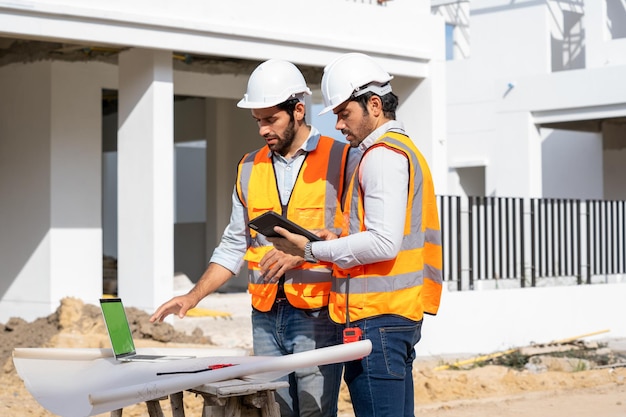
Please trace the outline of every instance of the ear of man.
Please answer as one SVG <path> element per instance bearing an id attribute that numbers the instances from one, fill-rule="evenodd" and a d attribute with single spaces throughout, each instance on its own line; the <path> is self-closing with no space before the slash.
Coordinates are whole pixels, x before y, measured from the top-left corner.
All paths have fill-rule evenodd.
<path id="1" fill-rule="evenodd" d="M 295 121 L 299 121 L 304 120 L 305 116 L 306 108 L 305 104 L 302 102 L 298 102 L 295 107 L 293 112 Z"/>
<path id="2" fill-rule="evenodd" d="M 372 116 L 376 118 L 380 117 L 383 112 L 382 103 L 382 101 L 380 97 L 376 95 L 373 95 L 369 98 L 368 103 L 368 111 Z"/>

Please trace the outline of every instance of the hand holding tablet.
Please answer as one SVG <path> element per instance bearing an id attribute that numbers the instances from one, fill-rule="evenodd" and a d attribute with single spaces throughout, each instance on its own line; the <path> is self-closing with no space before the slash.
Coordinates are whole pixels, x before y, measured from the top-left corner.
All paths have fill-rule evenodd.
<path id="1" fill-rule="evenodd" d="M 274 226 L 279 226 L 287 230 L 292 233 L 301 235 L 305 237 L 310 241 L 319 241 L 323 239 L 308 230 L 307 230 L 295 223 L 273 211 L 269 211 L 251 220 L 249 223 L 250 228 L 267 237 L 283 237 L 274 231 Z"/>

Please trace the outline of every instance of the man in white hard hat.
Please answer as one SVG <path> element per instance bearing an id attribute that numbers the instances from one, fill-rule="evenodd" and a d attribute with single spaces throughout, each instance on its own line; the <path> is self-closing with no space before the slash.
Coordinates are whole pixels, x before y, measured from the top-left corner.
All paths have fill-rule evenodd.
<path id="1" fill-rule="evenodd" d="M 348 385 L 356 417 L 397 417 L 414 415 L 414 389 L 412 377 L 412 364 L 415 357 L 414 347 L 420 339 L 423 315 L 437 313 L 441 294 L 441 238 L 433 181 L 426 161 L 395 117 L 398 100 L 391 87 L 392 77 L 368 55 L 351 53 L 339 57 L 325 68 L 322 80 L 322 90 L 325 106 L 322 113 L 332 110 L 337 117 L 336 128 L 342 132 L 351 145 L 362 152 L 361 159 L 351 180 L 347 180 L 343 213 L 349 224 L 338 239 L 313 242 L 280 228 L 274 228 L 287 239 L 271 238 L 277 249 L 311 259 L 334 263 L 330 309 L 331 319 L 344 324 L 351 339 L 365 338 L 371 340 L 373 347 L 371 354 L 360 360 L 346 363 L 344 379 Z M 329 230 L 319 234 L 331 239 L 335 237 Z"/>
<path id="2" fill-rule="evenodd" d="M 202 277 L 188 294 L 171 299 L 156 310 L 150 321 L 162 321 L 169 313 L 182 317 L 201 300 L 239 272 L 244 260 L 248 262 L 249 290 L 252 296 L 253 354 L 263 356 L 276 356 L 300 352 L 341 343 L 341 328 L 329 318 L 328 303 L 330 291 L 331 263 L 306 263 L 302 256 L 289 255 L 274 249 L 266 237 L 248 228 L 248 221 L 268 211 L 274 211 L 309 229 L 329 229 L 339 231 L 341 218 L 338 202 L 343 188 L 343 172 L 349 149 L 349 145 L 321 135 L 315 128 L 306 124 L 304 96 L 311 94 L 302 74 L 292 63 L 280 60 L 269 60 L 259 65 L 250 76 L 245 94 L 237 107 L 249 109 L 259 128 L 259 134 L 265 141 L 265 146 L 243 156 L 238 166 L 237 179 L 233 192 L 231 220 Z M 283 378 L 291 385 L 276 392 L 282 416 L 335 416 L 342 369 L 341 363 L 301 369 Z"/>

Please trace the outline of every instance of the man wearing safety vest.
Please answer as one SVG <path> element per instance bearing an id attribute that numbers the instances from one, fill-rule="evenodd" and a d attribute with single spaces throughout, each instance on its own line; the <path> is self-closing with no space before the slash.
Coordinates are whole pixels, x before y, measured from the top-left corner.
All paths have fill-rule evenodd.
<path id="1" fill-rule="evenodd" d="M 345 380 L 349 389 L 356 417 L 414 416 L 414 390 L 411 367 L 415 357 L 414 347 L 420 339 L 424 313 L 435 315 L 438 311 L 442 284 L 441 272 L 442 258 L 440 229 L 433 181 L 426 161 L 395 117 L 398 100 L 390 85 L 392 77 L 369 56 L 358 53 L 349 53 L 339 57 L 325 68 L 321 85 L 325 106 L 322 113 L 332 110 L 337 118 L 336 127 L 362 155 L 356 170 L 347 185 L 343 211 L 347 226 L 338 239 L 313 242 L 275 226 L 276 231 L 286 238 L 270 238 L 277 249 L 303 257 L 309 262 L 334 262 L 333 285 L 330 301 L 330 313 L 333 320 L 347 324 L 346 334 L 353 340 L 360 337 L 371 340 L 373 347 L 372 353 L 363 359 L 345 364 Z M 329 240 L 336 237 L 329 230 L 317 233 Z"/>
<path id="2" fill-rule="evenodd" d="M 341 343 L 341 328 L 329 318 L 328 304 L 331 288 L 331 264 L 322 262 L 315 264 L 305 263 L 303 258 L 275 250 L 267 238 L 248 227 L 249 221 L 268 211 L 274 211 L 309 229 L 341 230 L 342 217 L 338 205 L 343 187 L 344 169 L 350 147 L 346 144 L 321 135 L 315 128 L 306 124 L 304 98 L 311 93 L 301 72 L 291 63 L 280 60 L 269 60 L 259 65 L 250 76 L 245 94 L 237 107 L 249 109 L 259 128 L 259 134 L 265 141 L 264 147 L 243 156 L 238 166 L 236 183 L 233 194 L 231 220 L 202 277 L 187 295 L 175 297 L 158 308 L 150 321 L 162 321 L 168 314 L 176 314 L 181 318 L 202 299 L 217 289 L 240 270 L 243 260 L 247 261 L 252 307 L 253 345 L 255 355 L 276 356 L 300 352 Z M 289 388 L 280 389 L 276 392 L 282 416 L 335 416 L 341 379 L 342 363 L 301 369 L 283 378 L 289 381 Z"/>

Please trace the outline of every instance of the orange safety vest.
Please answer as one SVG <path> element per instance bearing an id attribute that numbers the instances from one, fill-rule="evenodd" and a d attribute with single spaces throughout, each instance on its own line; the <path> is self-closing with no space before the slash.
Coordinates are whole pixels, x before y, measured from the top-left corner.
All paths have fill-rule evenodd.
<path id="1" fill-rule="evenodd" d="M 332 319 L 340 323 L 346 323 L 346 296 L 349 302 L 349 319 L 352 321 L 384 314 L 398 315 L 417 321 L 422 319 L 424 312 L 435 315 L 438 310 L 442 288 L 442 256 L 441 237 L 435 193 L 431 174 L 425 159 L 408 136 L 394 132 L 387 132 L 372 145 L 364 154 L 376 147 L 384 147 L 402 154 L 408 159 L 409 171 L 408 198 L 405 217 L 404 235 L 400 251 L 394 259 L 342 269 L 334 265 L 333 270 L 333 287 L 331 292 L 329 308 Z M 363 197 L 358 178 L 358 166 L 347 188 L 344 211 L 344 217 L 349 226 L 342 235 L 353 234 L 365 231 Z"/>
<path id="2" fill-rule="evenodd" d="M 317 148 L 307 154 L 298 175 L 288 203 L 286 213 L 282 213 L 282 208 L 273 165 L 271 152 L 267 146 L 244 156 L 239 164 L 236 185 L 239 198 L 246 210 L 246 222 L 268 211 L 281 213 L 291 220 L 309 230 L 322 229 L 334 230 L 338 233 L 342 226 L 342 219 L 338 202 L 343 188 L 343 176 L 349 145 L 337 141 L 329 137 L 321 136 Z M 306 263 L 285 273 L 284 278 L 284 290 L 288 300 L 294 307 L 306 309 L 319 308 L 328 305 L 332 264 L 321 262 L 317 264 Z M 243 259 L 248 262 L 249 276 L 248 289 L 252 296 L 252 306 L 259 311 L 269 311 L 274 303 L 278 288 L 277 283 L 265 283 L 260 275 L 259 261 L 272 247 L 270 242 L 262 235 L 248 228 L 248 248 Z"/>

